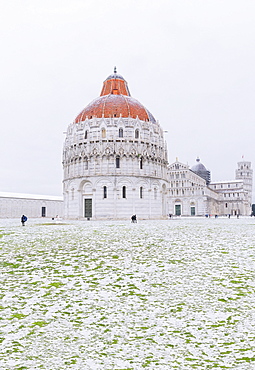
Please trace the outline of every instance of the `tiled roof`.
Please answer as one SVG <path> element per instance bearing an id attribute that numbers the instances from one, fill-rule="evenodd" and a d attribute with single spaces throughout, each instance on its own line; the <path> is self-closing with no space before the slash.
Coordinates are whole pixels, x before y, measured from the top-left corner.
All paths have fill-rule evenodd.
<path id="1" fill-rule="evenodd" d="M 107 78 L 104 82 L 100 97 L 97 98 L 87 105 L 77 117 L 74 121 L 74 123 L 78 123 L 85 120 L 86 118 L 90 119 L 94 117 L 100 118 L 105 117 L 126 117 L 137 118 L 137 117 L 141 120 L 156 123 L 156 121 L 152 114 L 139 102 L 135 99 L 131 97 L 128 87 L 127 83 L 124 78 L 116 73 L 114 73 Z"/>

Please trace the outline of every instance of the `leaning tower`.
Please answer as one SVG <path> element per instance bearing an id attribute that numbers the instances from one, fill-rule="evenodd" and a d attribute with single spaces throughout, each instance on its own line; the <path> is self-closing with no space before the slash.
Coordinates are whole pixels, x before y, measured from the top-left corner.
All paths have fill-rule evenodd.
<path id="1" fill-rule="evenodd" d="M 247 197 L 251 207 L 252 201 L 252 191 L 253 175 L 253 171 L 251 167 L 251 162 L 246 161 L 242 161 L 237 163 L 238 167 L 236 171 L 236 179 L 239 180 L 243 180 L 243 182 L 244 190 L 247 191 Z"/>
<path id="2" fill-rule="evenodd" d="M 87 105 L 68 127 L 63 150 L 63 166 L 64 174 L 63 183 L 64 205 L 64 218 L 79 219 L 127 219 L 133 214 L 137 214 L 138 218 L 156 218 L 165 217 L 167 213 L 167 150 L 162 129 L 151 113 L 138 101 L 131 96 L 126 80 L 115 71 L 104 81 L 100 96 Z"/>

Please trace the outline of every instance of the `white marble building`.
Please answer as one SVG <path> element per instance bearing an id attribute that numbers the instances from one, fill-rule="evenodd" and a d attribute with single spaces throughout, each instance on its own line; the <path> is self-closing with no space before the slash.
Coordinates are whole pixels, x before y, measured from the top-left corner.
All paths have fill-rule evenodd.
<path id="1" fill-rule="evenodd" d="M 222 215 L 251 215 L 252 187 L 252 176 L 253 172 L 251 168 L 251 163 L 246 161 L 238 162 L 238 167 L 235 180 L 211 182 L 209 181 L 210 175 L 209 171 L 200 163 L 189 169 L 189 166 L 176 161 L 175 163 L 169 166 L 169 195 L 168 199 L 169 213 L 178 216 L 187 216 Z M 195 172 L 196 170 L 200 175 Z"/>
<path id="2" fill-rule="evenodd" d="M 240 161 L 237 165 L 235 180 L 225 181 L 211 182 L 208 186 L 212 189 L 218 194 L 219 201 L 218 214 L 243 215 L 251 215 L 252 191 L 252 185 L 253 171 L 251 168 L 251 162 L 245 161 Z"/>
<path id="3" fill-rule="evenodd" d="M 87 105 L 83 110 L 68 127 L 63 152 L 63 161 L 64 177 L 63 182 L 64 204 L 64 217 L 74 219 L 127 219 L 133 214 L 137 214 L 139 218 L 166 218 L 170 214 L 178 216 L 203 216 L 207 214 L 223 215 L 228 214 L 238 214 L 247 215 L 251 213 L 252 172 L 250 162 L 239 162 L 235 181 L 210 183 L 210 172 L 200 163 L 190 168 L 178 161 L 168 166 L 167 149 L 162 128 L 149 111 L 140 103 L 131 97 L 127 83 L 122 76 L 115 72 L 104 81 L 100 96 Z"/>
<path id="4" fill-rule="evenodd" d="M 213 209 L 209 210 L 212 199 L 217 198 L 217 194 L 207 187 L 205 179 L 190 170 L 189 166 L 181 163 L 177 160 L 176 162 L 169 166 L 168 172 L 169 184 L 168 208 L 170 214 L 178 216 L 184 215 L 189 216 L 204 215 L 216 210 Z"/>
<path id="5" fill-rule="evenodd" d="M 167 201 L 167 150 L 163 135 L 163 131 L 159 124 L 145 107 L 131 96 L 126 82 L 123 77 L 115 73 L 106 79 L 100 96 L 89 104 L 68 127 L 63 153 L 64 183 L 64 216 L 68 218 L 119 219 L 128 218 L 133 214 L 139 214 L 139 218 L 157 218 L 166 217 L 168 212 Z"/>

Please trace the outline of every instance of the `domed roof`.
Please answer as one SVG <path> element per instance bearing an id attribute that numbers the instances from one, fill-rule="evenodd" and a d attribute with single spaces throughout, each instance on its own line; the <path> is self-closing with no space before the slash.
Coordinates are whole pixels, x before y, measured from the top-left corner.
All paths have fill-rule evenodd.
<path id="1" fill-rule="evenodd" d="M 155 119 L 151 113 L 139 102 L 135 99 L 130 96 L 130 94 L 127 83 L 123 77 L 117 73 L 115 68 L 114 74 L 112 74 L 104 81 L 102 89 L 100 96 L 87 105 L 77 117 L 74 121 L 74 123 L 78 123 L 85 120 L 86 118 L 90 119 L 93 117 L 101 118 L 102 117 L 125 117 L 138 118 L 144 121 L 149 121 L 155 123 Z"/>
<path id="2" fill-rule="evenodd" d="M 198 157 L 196 160 L 197 163 L 193 166 L 192 166 L 191 170 L 194 172 L 203 171 L 207 171 L 206 167 L 201 163 L 200 164 L 200 160 Z"/>
<path id="3" fill-rule="evenodd" d="M 107 79 L 105 80 L 114 79 L 118 79 L 122 80 L 126 81 L 125 80 L 122 75 L 118 74 L 117 75 L 116 69 L 115 69 L 113 74 L 109 75 Z"/>
<path id="4" fill-rule="evenodd" d="M 205 166 L 201 163 L 199 158 L 196 159 L 197 165 L 196 163 L 193 167 L 192 165 L 191 171 L 195 173 L 201 177 L 205 180 L 207 185 L 211 182 L 210 181 L 211 175 L 209 170 L 207 170 Z"/>

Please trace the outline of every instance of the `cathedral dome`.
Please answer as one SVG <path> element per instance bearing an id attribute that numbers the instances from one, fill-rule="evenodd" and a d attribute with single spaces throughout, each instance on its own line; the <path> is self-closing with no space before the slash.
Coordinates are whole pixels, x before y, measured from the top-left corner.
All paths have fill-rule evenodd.
<path id="1" fill-rule="evenodd" d="M 100 96 L 94 100 L 84 108 L 74 121 L 74 123 L 78 123 L 83 121 L 87 118 L 90 119 L 94 117 L 98 118 L 107 117 L 125 117 L 138 118 L 143 121 L 148 121 L 155 123 L 155 119 L 151 113 L 138 101 L 131 97 L 128 87 L 127 83 L 123 77 L 117 73 L 115 68 L 114 73 L 109 76 L 104 82 Z"/>
<path id="2" fill-rule="evenodd" d="M 201 163 L 199 158 L 197 158 L 196 161 L 197 162 L 193 167 L 192 165 L 191 171 L 195 173 L 201 177 L 206 180 L 206 181 L 207 186 L 210 182 L 210 179 L 211 175 L 209 170 L 207 170 L 205 166 Z"/>
<path id="3" fill-rule="evenodd" d="M 197 158 L 196 161 L 197 163 L 193 166 L 192 166 L 191 170 L 194 172 L 203 171 L 207 171 L 206 167 L 201 163 L 199 158 Z"/>

